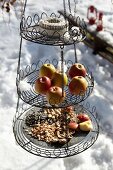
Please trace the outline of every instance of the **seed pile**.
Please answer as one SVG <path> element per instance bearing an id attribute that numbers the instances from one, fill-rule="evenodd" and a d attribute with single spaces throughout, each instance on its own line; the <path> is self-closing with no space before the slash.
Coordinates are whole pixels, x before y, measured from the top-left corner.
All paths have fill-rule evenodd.
<path id="1" fill-rule="evenodd" d="M 68 126 L 68 122 L 72 121 L 77 122 L 77 118 L 75 112 L 72 110 L 68 111 L 68 113 L 66 109 L 62 109 L 58 108 L 60 109 L 45 109 L 42 111 L 44 112 L 39 114 L 39 117 L 34 113 L 27 116 L 26 119 L 26 125 L 30 127 L 28 133 L 33 137 L 39 140 L 44 141 L 48 143 L 55 143 L 53 142 L 65 143 L 72 138 L 74 133 L 75 133 L 75 130 L 69 129 Z M 42 118 L 41 116 L 42 113 Z"/>

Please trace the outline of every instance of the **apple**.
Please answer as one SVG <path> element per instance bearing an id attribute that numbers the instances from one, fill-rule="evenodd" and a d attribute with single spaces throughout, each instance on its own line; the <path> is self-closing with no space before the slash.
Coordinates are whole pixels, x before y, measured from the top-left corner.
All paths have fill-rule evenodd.
<path id="1" fill-rule="evenodd" d="M 80 76 L 75 76 L 75 78 L 74 76 L 69 84 L 69 90 L 71 94 L 78 95 L 83 95 L 87 89 L 88 85 L 88 83 L 86 79 L 84 77 Z"/>
<path id="2" fill-rule="evenodd" d="M 74 66 L 73 64 L 69 70 L 69 77 L 72 78 L 76 76 L 81 76 L 85 77 L 87 72 L 85 67 L 83 67 L 85 66 L 79 63 L 75 63 Z"/>
<path id="3" fill-rule="evenodd" d="M 49 63 L 45 63 L 47 64 L 42 65 L 39 71 L 39 75 L 40 77 L 45 76 L 49 77 L 51 79 L 52 78 L 55 71 L 56 71 L 55 67 L 51 64 Z"/>
<path id="4" fill-rule="evenodd" d="M 65 112 L 69 112 L 67 113 L 74 111 L 74 107 L 72 106 L 68 106 L 64 108 L 62 108 L 62 112 L 64 113 Z"/>
<path id="5" fill-rule="evenodd" d="M 84 121 L 86 122 L 79 123 L 79 126 L 80 130 L 85 131 L 89 131 L 93 129 L 93 126 L 91 121 L 90 120 L 88 121 Z"/>
<path id="6" fill-rule="evenodd" d="M 71 121 L 68 125 L 69 128 L 73 130 L 76 130 L 78 128 L 78 124 L 75 122 Z"/>
<path id="7" fill-rule="evenodd" d="M 77 117 L 80 123 L 81 122 L 82 122 L 90 120 L 89 116 L 86 114 L 81 113 L 77 115 Z"/>
<path id="8" fill-rule="evenodd" d="M 51 79 L 45 76 L 41 77 L 40 76 L 37 80 L 36 78 L 35 85 L 35 89 L 36 93 L 42 94 L 46 94 L 46 93 L 49 89 L 51 86 Z"/>
<path id="9" fill-rule="evenodd" d="M 57 86 L 61 87 L 67 85 L 68 83 L 68 79 L 66 73 L 63 73 L 59 71 L 55 71 L 57 72 L 54 72 L 52 79 L 52 84 L 53 86 Z"/>
<path id="10" fill-rule="evenodd" d="M 68 112 L 74 111 L 74 107 L 72 106 L 67 106 L 66 109 Z"/>
<path id="11" fill-rule="evenodd" d="M 47 101 L 52 105 L 57 105 L 63 102 L 66 96 L 65 92 L 63 92 L 61 87 L 55 86 L 51 86 L 53 87 L 50 87 L 46 94 Z"/>

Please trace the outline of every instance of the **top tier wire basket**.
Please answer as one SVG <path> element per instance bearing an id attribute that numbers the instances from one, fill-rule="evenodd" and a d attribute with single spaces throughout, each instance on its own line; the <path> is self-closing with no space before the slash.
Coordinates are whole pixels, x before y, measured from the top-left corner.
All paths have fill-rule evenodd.
<path id="1" fill-rule="evenodd" d="M 51 35 L 48 34 L 48 30 L 44 29 L 43 31 L 40 31 L 40 27 L 39 24 L 40 20 L 42 20 L 45 15 L 48 18 L 53 18 L 53 19 L 57 17 L 58 16 L 54 13 L 52 13 L 49 17 L 46 13 L 42 13 L 40 17 L 38 14 L 35 14 L 33 17 L 29 16 L 26 19 L 23 15 L 21 22 L 20 29 L 20 33 L 23 38 L 29 41 L 36 43 L 47 45 L 56 45 L 54 46 L 63 45 L 69 45 L 80 42 L 84 40 L 86 36 L 86 27 L 85 22 L 81 21 L 79 17 L 76 18 L 76 22 L 78 26 L 72 26 L 69 28 L 61 35 L 58 30 L 54 30 Z M 60 19 L 62 18 L 59 14 L 58 18 Z"/>
<path id="2" fill-rule="evenodd" d="M 67 11 L 66 10 L 66 2 L 67 1 L 63 0 L 63 5 L 64 17 L 59 14 L 55 13 L 48 14 L 45 12 L 40 13 L 42 14 L 37 14 L 37 13 L 32 16 L 25 16 L 25 12 L 27 0 L 25 2 L 25 4 L 24 9 L 20 25 L 20 35 L 25 39 L 32 42 L 47 45 L 53 45 L 57 46 L 62 45 L 69 45 L 80 42 L 84 40 L 86 36 L 86 25 L 84 20 L 83 19 L 81 20 L 79 16 L 77 17 L 73 16 L 72 13 L 70 3 L 70 1 L 68 0 L 68 5 L 67 3 L 69 10 L 69 17 L 73 18 L 76 24 L 75 24 L 76 26 L 71 25 L 67 20 L 65 17 Z M 42 24 L 43 21 L 43 26 Z"/>

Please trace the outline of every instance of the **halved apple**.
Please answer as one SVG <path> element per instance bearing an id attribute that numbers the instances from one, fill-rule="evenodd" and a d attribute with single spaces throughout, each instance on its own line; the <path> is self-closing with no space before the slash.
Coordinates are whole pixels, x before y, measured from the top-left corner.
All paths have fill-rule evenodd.
<path id="1" fill-rule="evenodd" d="M 90 120 L 88 121 L 84 121 L 86 122 L 79 123 L 79 126 L 80 130 L 85 131 L 89 131 L 93 129 L 93 126 L 91 121 Z"/>
<path id="2" fill-rule="evenodd" d="M 70 121 L 68 125 L 69 129 L 76 130 L 78 128 L 78 124 L 75 122 L 71 121 L 71 123 Z"/>

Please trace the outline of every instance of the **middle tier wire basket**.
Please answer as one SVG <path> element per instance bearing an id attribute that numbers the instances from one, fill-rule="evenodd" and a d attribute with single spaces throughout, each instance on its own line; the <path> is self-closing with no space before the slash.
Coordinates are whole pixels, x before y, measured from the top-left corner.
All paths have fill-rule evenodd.
<path id="1" fill-rule="evenodd" d="M 17 73 L 17 78 L 16 82 L 17 86 L 17 92 L 19 96 L 24 102 L 29 104 L 35 106 L 42 108 L 48 108 L 57 107 L 55 108 L 62 107 L 66 107 L 68 106 L 77 104 L 83 101 L 92 93 L 94 85 L 94 79 L 92 74 L 88 69 L 88 68 L 86 69 L 87 71 L 85 78 L 88 84 L 87 88 L 84 94 L 74 95 L 70 93 L 68 85 L 70 82 L 71 81 L 69 77 L 68 78 L 68 84 L 65 86 L 64 86 L 63 90 L 66 94 L 65 100 L 58 105 L 50 105 L 48 101 L 47 100 L 46 95 L 44 95 L 36 93 L 34 86 L 36 80 L 39 76 L 39 71 L 42 65 L 49 63 L 53 65 L 57 70 L 57 68 L 59 64 L 58 60 L 54 59 L 50 61 L 48 58 L 47 60 L 43 61 L 40 60 L 36 63 L 30 64 L 32 65 L 27 65 L 24 70 L 19 70 L 18 75 Z M 65 61 L 66 71 L 68 77 L 68 71 L 70 67 L 74 64 L 71 60 L 66 60 L 68 61 Z"/>

